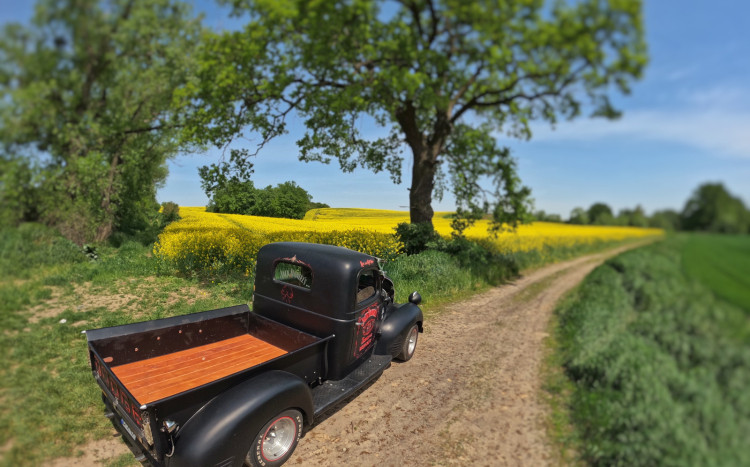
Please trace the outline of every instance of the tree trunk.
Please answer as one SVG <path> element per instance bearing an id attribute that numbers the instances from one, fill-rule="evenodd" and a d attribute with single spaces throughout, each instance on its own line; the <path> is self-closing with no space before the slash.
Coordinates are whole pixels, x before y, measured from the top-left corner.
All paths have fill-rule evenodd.
<path id="1" fill-rule="evenodd" d="M 439 115 L 435 123 L 430 136 L 424 134 L 419 127 L 416 108 L 411 101 L 406 101 L 396 114 L 399 124 L 412 151 L 413 157 L 412 182 L 409 195 L 410 215 L 411 224 L 425 223 L 433 227 L 432 220 L 434 212 L 431 205 L 439 154 L 451 130 L 448 115 L 444 113 Z"/>
<path id="2" fill-rule="evenodd" d="M 114 230 L 115 215 L 112 203 L 112 198 L 115 193 L 115 185 L 118 166 L 120 165 L 121 161 L 118 153 L 115 153 L 112 159 L 106 185 L 102 193 L 103 197 L 101 207 L 104 215 L 104 219 L 98 227 L 95 240 L 100 243 L 110 237 Z"/>
<path id="3" fill-rule="evenodd" d="M 419 153 L 414 152 L 414 161 L 412 173 L 412 182 L 409 195 L 410 215 L 410 221 L 412 224 L 419 223 L 426 223 L 432 225 L 432 220 L 434 212 L 431 205 L 435 180 L 436 164 L 432 155 L 432 151 L 427 148 L 423 148 Z"/>

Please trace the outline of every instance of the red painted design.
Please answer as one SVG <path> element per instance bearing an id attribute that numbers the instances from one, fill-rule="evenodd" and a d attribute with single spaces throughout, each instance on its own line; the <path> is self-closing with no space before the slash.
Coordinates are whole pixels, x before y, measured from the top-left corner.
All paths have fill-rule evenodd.
<path id="1" fill-rule="evenodd" d="M 370 259 L 366 261 L 360 261 L 361 268 L 362 267 L 363 267 L 374 264 L 375 263 L 373 259 Z"/>
<path id="2" fill-rule="evenodd" d="M 357 327 L 355 339 L 355 343 L 353 355 L 356 358 L 360 356 L 374 344 L 374 336 L 375 324 L 377 317 L 379 308 L 379 304 L 375 303 L 368 308 L 363 310 L 357 323 Z"/>
<path id="3" fill-rule="evenodd" d="M 138 405 L 132 402 L 127 393 L 121 389 L 119 385 L 111 375 L 103 369 L 103 365 L 98 358 L 94 358 L 94 369 L 97 375 L 102 382 L 109 390 L 117 401 L 124 412 L 126 412 L 137 425 L 142 428 L 142 420 Z"/>
<path id="4" fill-rule="evenodd" d="M 281 296 L 282 300 L 286 303 L 291 303 L 292 299 L 293 299 L 294 295 L 293 289 L 289 286 L 283 286 L 281 290 Z"/>

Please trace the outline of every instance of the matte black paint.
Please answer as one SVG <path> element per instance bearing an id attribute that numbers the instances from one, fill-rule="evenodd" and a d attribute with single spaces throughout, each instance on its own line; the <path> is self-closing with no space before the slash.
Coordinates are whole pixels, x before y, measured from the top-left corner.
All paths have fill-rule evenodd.
<path id="1" fill-rule="evenodd" d="M 423 333 L 423 315 L 421 309 L 417 306 L 411 303 L 407 303 L 399 306 L 391 306 L 387 311 L 380 329 L 380 336 L 376 345 L 375 352 L 378 355 L 390 355 L 395 358 L 401 351 L 401 348 L 406 335 L 413 324 L 418 324 L 419 331 Z"/>
<path id="2" fill-rule="evenodd" d="M 179 432 L 176 441 L 175 455 L 167 465 L 178 465 L 182 467 L 201 467 L 213 465 L 219 460 L 234 457 L 234 461 L 226 465 L 241 466 L 259 430 L 274 416 L 290 408 L 299 409 L 307 422 L 313 417 L 313 404 L 310 389 L 303 380 L 283 371 L 270 371 L 234 387 L 211 401 L 199 410 L 185 425 Z"/>

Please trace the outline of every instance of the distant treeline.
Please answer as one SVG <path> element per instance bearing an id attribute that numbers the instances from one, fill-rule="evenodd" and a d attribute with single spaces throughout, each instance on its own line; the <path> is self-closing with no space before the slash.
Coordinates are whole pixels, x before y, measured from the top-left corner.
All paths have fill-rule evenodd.
<path id="1" fill-rule="evenodd" d="M 670 209 L 658 210 L 648 216 L 640 205 L 632 209 L 622 209 L 616 216 L 608 204 L 600 202 L 594 203 L 587 209 L 578 206 L 572 210 L 567 223 L 585 225 L 613 225 L 661 228 L 670 231 L 684 230 L 689 231 L 703 231 L 719 233 L 750 233 L 750 212 L 740 198 L 734 196 L 720 183 L 706 183 L 699 186 L 687 201 L 681 212 Z M 536 221 L 563 222 L 561 216 L 554 214 L 548 214 L 541 210 L 533 214 Z"/>

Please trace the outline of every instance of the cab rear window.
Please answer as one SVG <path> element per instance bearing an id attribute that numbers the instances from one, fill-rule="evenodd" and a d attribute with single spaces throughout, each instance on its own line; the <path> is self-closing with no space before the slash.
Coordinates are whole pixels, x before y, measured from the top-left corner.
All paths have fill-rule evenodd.
<path id="1" fill-rule="evenodd" d="M 274 279 L 277 281 L 305 288 L 310 290 L 312 283 L 312 270 L 305 265 L 295 264 L 283 262 L 279 262 L 275 265 L 274 274 Z"/>

